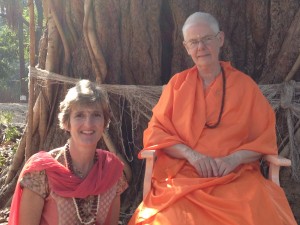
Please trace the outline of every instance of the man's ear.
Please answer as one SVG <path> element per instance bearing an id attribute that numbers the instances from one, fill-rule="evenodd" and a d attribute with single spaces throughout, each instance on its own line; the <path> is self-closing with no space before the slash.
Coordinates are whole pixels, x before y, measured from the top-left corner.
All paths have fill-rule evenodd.
<path id="1" fill-rule="evenodd" d="M 221 30 L 218 36 L 218 38 L 220 45 L 221 48 L 224 44 L 225 37 L 225 33 L 222 31 Z"/>

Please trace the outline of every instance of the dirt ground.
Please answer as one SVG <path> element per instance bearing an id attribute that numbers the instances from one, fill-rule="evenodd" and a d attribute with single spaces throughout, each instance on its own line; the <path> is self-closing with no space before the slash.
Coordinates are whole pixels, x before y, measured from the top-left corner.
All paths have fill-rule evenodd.
<path id="1" fill-rule="evenodd" d="M 13 113 L 13 119 L 12 123 L 17 125 L 24 126 L 26 122 L 26 118 L 28 109 L 28 104 L 26 103 L 0 103 L 0 112 L 9 112 Z"/>
<path id="2" fill-rule="evenodd" d="M 291 169 L 289 168 L 283 168 L 280 175 L 281 181 L 281 185 L 283 188 L 285 192 L 290 204 L 298 224 L 300 224 L 300 183 L 297 183 L 291 180 Z M 23 127 L 25 126 L 27 113 L 28 108 L 27 103 L 0 103 L 0 113 L 3 112 L 12 112 L 14 116 L 13 119 L 12 123 L 18 126 Z M 4 219 L 8 213 L 9 209 L 4 210 L 0 211 L 0 225 L 6 225 L 5 219 Z M 0 150 L 2 151 L 3 149 L 0 145 Z"/>

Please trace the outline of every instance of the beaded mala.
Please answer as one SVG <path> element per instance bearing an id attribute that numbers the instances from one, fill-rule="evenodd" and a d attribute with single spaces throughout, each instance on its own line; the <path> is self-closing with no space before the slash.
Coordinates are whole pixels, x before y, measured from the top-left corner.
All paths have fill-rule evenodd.
<path id="1" fill-rule="evenodd" d="M 94 196 L 90 196 L 86 199 L 78 198 L 72 198 L 76 211 L 77 216 L 81 224 L 96 224 L 96 220 L 98 209 L 99 209 L 100 195 L 96 195 Z M 65 146 L 64 156 L 65 158 L 65 162 L 68 168 L 72 173 L 73 174 L 80 177 L 81 178 L 83 178 L 82 173 L 80 176 L 80 173 L 75 173 L 75 169 L 74 169 L 70 152 L 69 148 L 69 144 L 68 142 Z M 94 162 L 95 164 L 98 160 L 98 156 L 96 152 L 95 151 Z M 86 209 L 90 209 L 91 210 L 86 210 Z"/>
<path id="2" fill-rule="evenodd" d="M 220 108 L 219 117 L 218 115 L 218 120 L 215 124 L 211 125 L 210 125 L 206 123 L 205 125 L 206 127 L 211 129 L 215 128 L 220 124 L 222 115 L 223 113 L 225 101 L 226 89 L 226 78 L 224 70 L 222 66 L 221 66 L 222 82 L 223 80 L 222 91 L 222 100 Z"/>

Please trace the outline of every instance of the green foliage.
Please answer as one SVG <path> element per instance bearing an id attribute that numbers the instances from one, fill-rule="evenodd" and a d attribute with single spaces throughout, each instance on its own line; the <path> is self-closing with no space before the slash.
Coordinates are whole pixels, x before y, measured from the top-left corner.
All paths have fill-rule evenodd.
<path id="1" fill-rule="evenodd" d="M 19 67 L 20 69 L 19 60 L 19 46 L 18 31 L 13 31 L 8 25 L 4 19 L 0 17 L 0 102 L 8 102 L 18 100 L 20 93 L 20 82 Z M 29 61 L 29 36 L 28 27 L 25 25 L 23 26 L 24 30 L 24 53 L 25 67 L 26 69 Z"/>
<path id="2" fill-rule="evenodd" d="M 0 31 L 0 84 L 2 87 L 7 80 L 7 79 L 11 77 L 18 74 L 18 41 L 17 34 L 10 29 L 7 25 L 0 21 L 0 26 L 1 24 Z"/>
<path id="3" fill-rule="evenodd" d="M 0 111 L 0 124 L 8 125 L 12 123 L 13 117 L 13 113 L 4 111 Z"/>
<path id="4" fill-rule="evenodd" d="M 27 62 L 29 66 L 29 61 L 30 42 L 29 31 L 29 27 L 24 24 L 23 28 L 24 38 L 24 56 L 25 62 Z M 27 21 L 29 22 L 30 18 L 29 17 L 29 9 L 28 7 L 24 7 L 23 10 L 23 18 Z M 36 15 L 35 18 L 36 20 Z"/>
<path id="5" fill-rule="evenodd" d="M 12 154 L 15 154 L 17 150 L 20 141 L 21 133 L 17 127 L 12 124 L 13 117 L 13 113 L 0 111 L 0 125 L 2 130 L 0 130 L 0 134 L 1 138 L 0 143 L 5 145 L 5 147 L 10 149 Z M 7 162 L 8 152 L 6 151 L 0 151 L 0 166 L 4 166 Z"/>
<path id="6" fill-rule="evenodd" d="M 5 164 L 6 160 L 6 159 L 2 154 L 0 151 L 0 166 L 3 166 Z"/>
<path id="7" fill-rule="evenodd" d="M 9 125 L 4 131 L 4 138 L 5 136 L 4 141 L 7 142 L 13 142 L 18 141 L 16 140 L 20 137 L 20 133 L 18 129 L 17 128 L 17 127 Z"/>
<path id="8" fill-rule="evenodd" d="M 6 142 L 15 142 L 19 138 L 21 134 L 17 127 L 12 125 L 13 114 L 10 112 L 0 112 L 0 124 L 4 124 L 6 126 L 4 130 L 2 131 L 3 141 Z"/>

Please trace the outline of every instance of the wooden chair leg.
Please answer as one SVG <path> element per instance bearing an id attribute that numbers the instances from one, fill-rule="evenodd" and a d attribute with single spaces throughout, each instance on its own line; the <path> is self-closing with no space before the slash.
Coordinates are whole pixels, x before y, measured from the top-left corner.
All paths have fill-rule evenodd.
<path id="1" fill-rule="evenodd" d="M 145 198 L 146 194 L 148 194 L 150 190 L 151 186 L 152 173 L 155 160 L 156 154 L 155 150 L 145 150 L 141 152 L 141 158 L 142 158 L 146 159 L 145 172 L 144 181 L 143 194 L 143 198 Z"/>

